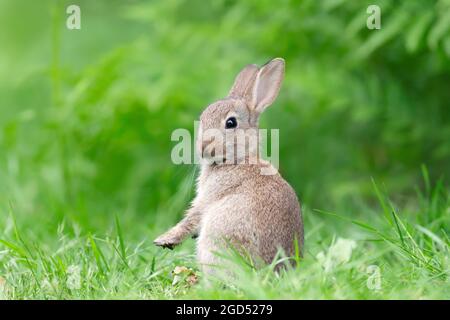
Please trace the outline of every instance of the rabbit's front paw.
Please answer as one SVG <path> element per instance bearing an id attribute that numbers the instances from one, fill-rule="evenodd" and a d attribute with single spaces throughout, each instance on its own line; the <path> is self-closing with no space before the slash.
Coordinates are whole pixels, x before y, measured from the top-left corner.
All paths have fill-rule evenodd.
<path id="1" fill-rule="evenodd" d="M 168 234 L 163 234 L 153 241 L 154 244 L 161 247 L 166 248 L 172 249 L 181 242 L 179 237 L 174 235 Z"/>

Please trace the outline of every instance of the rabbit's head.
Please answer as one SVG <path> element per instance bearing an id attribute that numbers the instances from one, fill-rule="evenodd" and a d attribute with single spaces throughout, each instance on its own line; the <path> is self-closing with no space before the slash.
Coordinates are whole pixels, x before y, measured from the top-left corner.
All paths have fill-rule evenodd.
<path id="1" fill-rule="evenodd" d="M 230 163 L 234 164 L 243 162 L 248 159 L 258 159 L 258 148 L 259 144 L 258 125 L 259 116 L 277 97 L 284 75 L 284 60 L 279 57 L 270 61 L 261 67 L 254 65 L 248 65 L 238 74 L 227 98 L 218 101 L 208 106 L 201 115 L 197 141 L 197 150 L 201 158 L 211 164 Z"/>

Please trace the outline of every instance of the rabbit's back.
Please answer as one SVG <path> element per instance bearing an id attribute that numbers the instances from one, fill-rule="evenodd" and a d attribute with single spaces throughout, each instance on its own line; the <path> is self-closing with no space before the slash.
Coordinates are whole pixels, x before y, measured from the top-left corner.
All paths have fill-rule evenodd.
<path id="1" fill-rule="evenodd" d="M 261 258 L 264 262 L 269 263 L 273 260 L 279 248 L 283 249 L 287 255 L 293 255 L 295 251 L 294 241 L 298 241 L 299 247 L 303 246 L 303 227 L 299 203 L 296 194 L 288 183 L 277 173 L 273 175 L 261 175 L 261 165 L 242 165 L 238 166 L 224 166 L 212 169 L 199 185 L 205 186 L 201 191 L 209 198 L 210 204 L 205 210 L 198 243 L 198 254 L 200 261 L 204 264 L 215 259 L 211 254 L 212 250 L 220 251 L 220 241 L 225 239 L 246 251 L 254 258 Z"/>
<path id="2" fill-rule="evenodd" d="M 270 263 L 273 259 L 278 249 L 281 247 L 288 256 L 292 256 L 295 252 L 295 246 L 294 242 L 297 241 L 300 250 L 303 245 L 303 224 L 299 202 L 297 197 L 294 191 L 288 183 L 278 174 L 273 176 L 266 176 L 268 179 L 261 178 L 262 185 L 255 185 L 253 190 L 256 204 L 252 206 L 251 213 L 255 218 L 255 226 L 259 233 L 259 253 L 266 263 Z"/>

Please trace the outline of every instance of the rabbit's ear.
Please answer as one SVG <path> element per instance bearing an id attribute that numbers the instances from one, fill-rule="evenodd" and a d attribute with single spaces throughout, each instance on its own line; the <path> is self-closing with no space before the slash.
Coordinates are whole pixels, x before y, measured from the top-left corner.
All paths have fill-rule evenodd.
<path id="1" fill-rule="evenodd" d="M 242 98 L 246 100 L 251 100 L 252 92 L 257 74 L 259 70 L 258 66 L 254 64 L 245 66 L 235 79 L 234 83 L 228 95 L 229 97 Z"/>
<path id="2" fill-rule="evenodd" d="M 284 75 L 285 64 L 284 59 L 280 58 L 275 58 L 263 66 L 262 66 L 257 75 L 255 80 L 252 92 L 252 96 L 251 105 L 257 113 L 261 113 L 264 109 L 273 103 L 279 92 Z"/>

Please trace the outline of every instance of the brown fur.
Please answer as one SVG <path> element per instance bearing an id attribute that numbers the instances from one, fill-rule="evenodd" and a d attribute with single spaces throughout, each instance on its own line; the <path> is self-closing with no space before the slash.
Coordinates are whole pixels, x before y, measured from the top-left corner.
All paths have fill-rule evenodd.
<path id="1" fill-rule="evenodd" d="M 159 246 L 172 248 L 183 241 L 187 236 L 199 232 L 197 251 L 198 260 L 206 272 L 211 272 L 215 265 L 221 262 L 215 252 L 222 252 L 227 242 L 245 250 L 255 260 L 261 260 L 266 263 L 272 262 L 278 250 L 282 249 L 289 257 L 295 253 L 295 240 L 301 251 L 303 246 L 303 224 L 298 199 L 293 189 L 270 164 L 260 158 L 257 150 L 252 149 L 245 159 L 235 159 L 231 162 L 215 164 L 203 163 L 197 185 L 197 194 L 184 219 L 173 228 L 156 239 L 154 243 Z M 243 129 L 248 136 L 255 134 L 251 130 L 257 128 L 260 113 L 273 102 L 277 95 L 284 75 L 284 60 L 277 58 L 260 68 L 255 65 L 250 65 L 243 69 L 237 77 L 228 97 L 211 105 L 202 113 L 197 144 L 198 151 L 202 153 L 205 148 L 205 142 L 201 137 L 201 132 L 211 128 L 216 128 L 228 133 L 233 132 L 223 126 L 227 118 L 233 116 L 238 119 L 239 129 Z M 261 169 L 271 167 L 276 174 L 268 175 L 261 174 Z M 241 161 L 251 159 L 257 162 Z M 219 146 L 210 143 L 214 148 Z"/>

